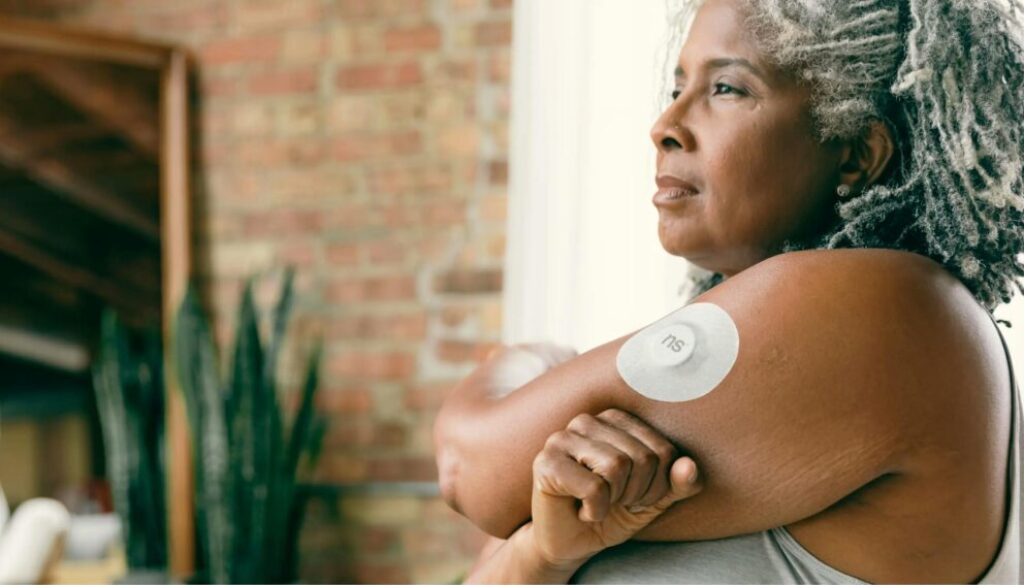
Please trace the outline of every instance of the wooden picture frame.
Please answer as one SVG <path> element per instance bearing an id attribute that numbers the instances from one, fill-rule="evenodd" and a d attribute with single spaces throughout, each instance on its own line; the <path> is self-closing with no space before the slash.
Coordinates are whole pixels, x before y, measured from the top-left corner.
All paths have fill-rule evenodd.
<path id="1" fill-rule="evenodd" d="M 162 317 L 165 363 L 170 363 L 170 332 L 174 314 L 186 291 L 192 267 L 191 232 L 191 183 L 189 121 L 189 54 L 182 48 L 102 32 L 0 16 L 0 47 L 110 64 L 135 66 L 159 72 L 160 82 L 158 155 L 160 170 L 160 214 Z M 183 400 L 173 368 L 165 368 L 166 400 L 166 457 L 169 572 L 175 578 L 190 577 L 194 570 L 194 543 L 193 484 L 190 442 Z"/>

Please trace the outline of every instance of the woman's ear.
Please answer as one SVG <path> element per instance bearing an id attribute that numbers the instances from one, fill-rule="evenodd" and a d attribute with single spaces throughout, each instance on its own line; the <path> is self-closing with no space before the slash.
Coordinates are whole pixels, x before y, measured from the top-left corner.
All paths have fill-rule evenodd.
<path id="1" fill-rule="evenodd" d="M 883 175 L 893 158 L 895 150 L 895 143 L 889 126 L 880 120 L 873 120 L 862 135 L 849 141 L 844 145 L 840 165 L 840 184 L 848 186 L 854 194 L 861 192 L 873 184 Z"/>

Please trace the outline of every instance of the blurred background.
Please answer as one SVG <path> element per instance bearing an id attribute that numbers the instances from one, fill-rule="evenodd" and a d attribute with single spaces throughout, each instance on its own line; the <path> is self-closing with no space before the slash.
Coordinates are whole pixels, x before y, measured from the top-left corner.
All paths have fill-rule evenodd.
<path id="1" fill-rule="evenodd" d="M 184 578 L 203 568 L 205 530 L 181 519 L 204 497 L 201 486 L 183 495 L 175 486 L 191 486 L 188 448 L 174 441 L 187 429 L 181 405 L 161 405 L 160 352 L 169 352 L 173 313 L 184 292 L 181 277 L 191 274 L 210 321 L 224 377 L 238 340 L 249 334 L 244 292 L 250 277 L 264 345 L 274 346 L 272 307 L 279 306 L 287 267 L 294 267 L 294 314 L 280 342 L 280 411 L 286 422 L 297 419 L 314 339 L 324 340 L 314 404 L 324 421 L 318 451 L 296 472 L 294 498 L 303 508 L 297 582 L 453 582 L 465 574 L 484 536 L 444 505 L 437 489 L 430 427 L 445 393 L 497 344 L 547 339 L 585 350 L 653 320 L 679 305 L 685 264 L 663 253 L 655 232 L 653 150 L 647 137 L 667 72 L 664 3 L 608 0 L 139 0 L 0 0 L 0 36 L 0 280 L 0 435 L 0 484 L 12 507 L 38 497 L 56 498 L 72 513 L 71 528 L 113 547 L 69 546 L 50 580 L 69 583 L 116 579 L 131 568 L 133 555 L 109 529 L 119 491 L 111 472 L 133 458 L 103 449 L 117 406 L 103 401 L 102 364 L 118 362 L 124 387 L 144 398 L 121 408 L 130 423 L 163 436 L 162 421 L 167 420 L 167 449 L 141 455 L 153 479 L 138 492 L 169 502 L 161 520 L 137 519 L 136 535 L 169 519 L 171 577 Z M 167 61 L 130 64 L 121 55 L 135 52 L 187 56 L 187 103 L 169 114 Z M 79 39 L 84 29 L 89 56 L 53 52 L 54 38 Z M 100 328 L 105 308 L 117 310 L 121 337 Z M 1020 299 L 1000 316 L 1024 323 Z M 1024 351 L 1024 326 L 1012 331 L 1015 356 Z M 167 137 L 187 129 L 187 148 Z M 169 156 L 168 149 L 187 156 L 187 166 Z M 45 33 L 18 23 L 45 23 Z M 186 195 L 189 207 L 167 207 Z"/>
<path id="2" fill-rule="evenodd" d="M 512 11 L 511 0 L 324 0 L 44 1 L 0 1 L 0 15 L 183 48 L 192 59 L 191 266 L 221 348 L 232 346 L 244 280 L 251 276 L 268 276 L 256 291 L 258 305 L 269 308 L 279 291 L 275 278 L 286 265 L 296 268 L 295 338 L 323 335 L 325 345 L 316 407 L 331 420 L 316 467 L 303 478 L 309 503 L 301 545 L 301 582 L 439 582 L 457 579 L 477 550 L 482 537 L 439 500 L 429 431 L 442 394 L 501 338 L 501 299 L 507 194 L 509 93 Z M 111 305 L 135 333 L 162 328 L 159 140 L 160 74 L 151 69 L 4 50 L 0 64 L 0 177 L 5 208 L 0 217 L 0 272 L 5 283 L 0 300 L 0 483 L 13 507 L 35 496 L 57 497 L 75 513 L 110 512 L 112 503 L 90 366 L 97 355 L 101 310 Z M 302 376 L 283 355 L 283 378 L 294 387 Z"/>

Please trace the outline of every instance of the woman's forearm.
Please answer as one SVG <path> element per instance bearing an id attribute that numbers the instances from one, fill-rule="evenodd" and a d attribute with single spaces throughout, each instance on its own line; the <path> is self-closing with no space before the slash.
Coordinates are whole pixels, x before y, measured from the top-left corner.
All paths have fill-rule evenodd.
<path id="1" fill-rule="evenodd" d="M 545 560 L 532 539 L 532 524 L 527 524 L 521 527 L 490 556 L 480 561 L 465 581 L 465 583 L 567 583 L 574 573 L 584 564 L 585 560 L 564 564 L 555 564 Z"/>
<path id="2" fill-rule="evenodd" d="M 553 432 L 565 427 L 573 417 L 582 413 L 596 414 L 608 408 L 620 406 L 611 399 L 613 385 L 621 381 L 614 369 L 614 358 L 619 340 L 554 367 L 516 391 L 500 397 L 488 391 L 493 369 L 499 360 L 490 360 L 452 390 L 442 407 L 435 424 L 435 443 L 442 493 L 449 504 L 490 535 L 505 539 L 530 518 L 531 468 L 533 459 Z"/>

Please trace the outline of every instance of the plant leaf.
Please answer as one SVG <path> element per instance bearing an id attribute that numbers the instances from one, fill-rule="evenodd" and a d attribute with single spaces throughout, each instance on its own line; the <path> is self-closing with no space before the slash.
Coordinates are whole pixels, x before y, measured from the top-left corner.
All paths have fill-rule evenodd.
<path id="1" fill-rule="evenodd" d="M 231 520 L 231 477 L 229 473 L 227 431 L 217 365 L 217 356 L 208 321 L 199 304 L 194 288 L 190 287 L 178 313 L 175 330 L 175 353 L 179 377 L 185 396 L 194 439 L 195 466 L 197 479 L 197 503 L 202 512 L 201 534 L 205 534 L 204 544 L 207 555 L 207 567 L 211 580 L 216 583 L 230 583 L 232 574 L 231 552 L 233 539 Z"/>
<path id="2" fill-rule="evenodd" d="M 136 548 L 133 543 L 135 539 L 132 502 L 130 496 L 131 472 L 128 452 L 124 447 L 127 443 L 128 424 L 122 380 L 121 356 L 124 343 L 116 314 L 109 308 L 103 311 L 101 318 L 99 356 L 93 367 L 93 382 L 107 457 L 107 471 L 110 481 L 113 502 L 122 522 L 122 535 L 126 549 L 127 561 L 130 567 L 139 567 L 141 559 L 137 558 Z"/>

